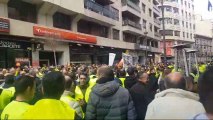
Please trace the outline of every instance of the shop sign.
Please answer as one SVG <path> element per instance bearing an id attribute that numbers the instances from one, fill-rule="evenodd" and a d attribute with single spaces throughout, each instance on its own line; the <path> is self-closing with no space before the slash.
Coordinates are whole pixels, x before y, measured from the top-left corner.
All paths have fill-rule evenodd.
<path id="1" fill-rule="evenodd" d="M 22 63 L 23 62 L 29 62 L 29 58 L 16 58 L 15 61 L 18 62 Z"/>
<path id="2" fill-rule="evenodd" d="M 15 42 L 6 41 L 0 40 L 0 47 L 8 48 L 12 48 L 19 49 L 21 48 L 21 45 L 19 45 Z"/>
<path id="3" fill-rule="evenodd" d="M 0 32 L 2 32 L 9 33 L 10 29 L 10 21 L 7 19 L 0 18 Z"/>
<path id="4" fill-rule="evenodd" d="M 97 41 L 96 37 L 85 35 L 68 31 L 53 29 L 48 28 L 44 27 L 37 26 L 33 26 L 33 34 L 36 36 L 49 37 L 53 37 L 59 39 L 74 41 L 79 42 L 83 42 L 96 44 L 97 42 Z"/>

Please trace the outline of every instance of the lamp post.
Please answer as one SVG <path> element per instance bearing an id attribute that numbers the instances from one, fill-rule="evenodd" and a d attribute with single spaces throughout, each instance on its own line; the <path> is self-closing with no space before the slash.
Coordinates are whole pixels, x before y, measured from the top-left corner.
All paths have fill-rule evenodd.
<path id="1" fill-rule="evenodd" d="M 162 20 L 161 18 L 162 22 L 162 26 L 163 30 L 162 28 L 163 33 L 162 31 L 163 35 L 163 43 L 164 57 L 164 62 L 165 66 L 167 62 L 166 53 L 166 47 L 165 34 L 165 23 L 164 18 L 165 20 L 164 13 L 164 0 L 161 0 L 161 6 L 162 16 Z"/>
<path id="2" fill-rule="evenodd" d="M 144 32 L 146 44 L 145 55 L 145 64 L 147 64 L 147 56 L 148 58 L 147 51 L 147 47 L 148 43 L 147 36 L 148 32 L 146 31 Z"/>

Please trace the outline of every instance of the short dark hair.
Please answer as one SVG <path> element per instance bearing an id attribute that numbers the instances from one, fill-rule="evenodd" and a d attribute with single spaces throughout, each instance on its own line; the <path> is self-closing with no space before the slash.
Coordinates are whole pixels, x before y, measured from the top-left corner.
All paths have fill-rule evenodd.
<path id="1" fill-rule="evenodd" d="M 65 76 L 65 89 L 69 90 L 71 88 L 73 80 L 72 80 L 70 76 Z"/>
<path id="2" fill-rule="evenodd" d="M 213 67 L 208 67 L 210 68 L 206 70 L 200 77 L 198 81 L 198 91 L 200 98 L 201 103 L 204 105 L 204 109 L 205 108 L 207 113 L 213 114 L 213 86 L 212 88 L 213 84 Z"/>
<path id="3" fill-rule="evenodd" d="M 136 69 L 133 67 L 129 67 L 127 70 L 128 75 L 132 76 L 133 75 L 134 75 Z"/>
<path id="4" fill-rule="evenodd" d="M 122 70 L 119 70 L 118 73 L 119 76 L 117 77 L 126 77 L 126 72 L 123 68 Z"/>
<path id="5" fill-rule="evenodd" d="M 16 94 L 21 94 L 25 92 L 25 91 L 28 87 L 33 88 L 33 87 L 35 83 L 33 82 L 35 82 L 35 78 L 31 76 L 26 75 L 22 75 L 24 76 L 21 76 L 16 80 L 14 84 L 15 90 L 15 94 L 18 95 Z"/>
<path id="6" fill-rule="evenodd" d="M 5 83 L 11 85 L 14 83 L 14 75 L 7 75 L 5 78 Z"/>
<path id="7" fill-rule="evenodd" d="M 186 88 L 186 81 L 184 77 L 183 76 L 179 79 L 181 80 L 176 81 L 172 81 L 167 75 L 167 78 L 166 76 L 164 80 L 164 84 L 166 88 L 166 89 L 175 88 L 181 89 L 185 90 Z"/>
<path id="8" fill-rule="evenodd" d="M 65 87 L 64 88 L 65 84 L 65 78 L 61 72 L 58 72 L 55 71 L 51 72 L 45 75 L 42 81 L 42 84 L 44 92 L 44 97 L 48 98 L 59 99 L 60 99 L 61 96 L 64 91 Z"/>

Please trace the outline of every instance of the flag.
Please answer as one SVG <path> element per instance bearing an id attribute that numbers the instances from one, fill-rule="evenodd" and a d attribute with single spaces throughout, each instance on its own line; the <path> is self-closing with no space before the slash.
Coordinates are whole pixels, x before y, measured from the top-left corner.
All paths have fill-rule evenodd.
<path id="1" fill-rule="evenodd" d="M 208 11 L 212 11 L 213 7 L 211 2 L 209 1 L 211 0 L 208 0 Z"/>

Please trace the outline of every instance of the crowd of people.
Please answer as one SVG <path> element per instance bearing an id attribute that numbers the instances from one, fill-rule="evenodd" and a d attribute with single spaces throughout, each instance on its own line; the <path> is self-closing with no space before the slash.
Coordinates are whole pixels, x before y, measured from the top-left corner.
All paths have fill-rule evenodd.
<path id="1" fill-rule="evenodd" d="M 185 76 L 184 71 L 175 72 L 173 64 L 166 64 L 160 63 L 147 66 L 139 65 L 124 67 L 120 66 L 94 65 L 75 64 L 65 65 L 65 66 L 34 68 L 26 66 L 7 69 L 0 69 L 0 111 L 2 120 L 15 119 L 74 119 L 78 120 L 109 119 L 122 120 L 126 119 L 131 120 L 156 119 L 193 119 L 197 120 L 202 119 L 213 119 L 213 68 L 211 65 L 199 64 L 199 72 L 197 69 L 193 69 L 189 76 Z"/>

